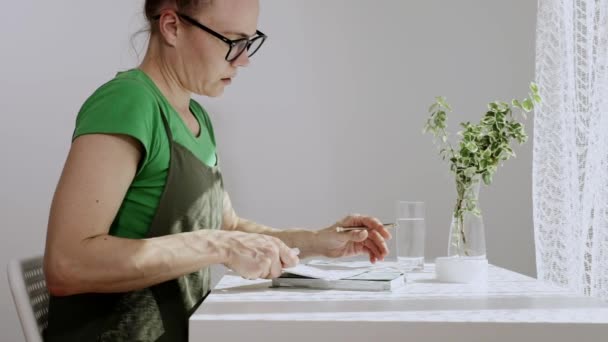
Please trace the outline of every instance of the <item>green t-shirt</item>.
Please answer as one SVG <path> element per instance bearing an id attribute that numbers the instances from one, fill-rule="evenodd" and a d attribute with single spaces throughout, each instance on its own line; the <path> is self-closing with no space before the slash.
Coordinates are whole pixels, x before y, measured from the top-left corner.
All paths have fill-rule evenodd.
<path id="1" fill-rule="evenodd" d="M 205 110 L 194 100 L 190 100 L 190 109 L 200 124 L 200 134 L 197 138 L 180 117 L 153 82 L 141 69 L 132 69 L 127 71 L 117 73 L 116 77 L 98 88 L 84 103 L 78 114 L 73 139 L 85 134 L 101 133 L 112 134 L 122 134 L 132 137 L 141 143 L 145 151 L 134 179 L 128 190 L 110 229 L 111 235 L 129 238 L 144 238 L 147 234 L 161 197 L 167 177 L 170 155 L 170 144 L 160 115 L 164 114 L 167 118 L 174 140 L 188 149 L 204 163 L 209 166 L 216 165 L 216 145 L 211 121 Z"/>

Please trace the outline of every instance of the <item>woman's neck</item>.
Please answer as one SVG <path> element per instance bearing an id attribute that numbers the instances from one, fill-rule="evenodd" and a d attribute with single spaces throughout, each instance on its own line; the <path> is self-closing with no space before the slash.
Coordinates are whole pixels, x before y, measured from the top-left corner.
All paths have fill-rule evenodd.
<path id="1" fill-rule="evenodd" d="M 166 63 L 165 59 L 160 52 L 157 41 L 151 37 L 149 46 L 145 56 L 139 68 L 149 76 L 154 82 L 161 92 L 169 102 L 180 114 L 185 115 L 189 112 L 189 108 L 191 93 L 180 84 L 179 79 L 175 70 L 171 68 L 169 63 Z"/>

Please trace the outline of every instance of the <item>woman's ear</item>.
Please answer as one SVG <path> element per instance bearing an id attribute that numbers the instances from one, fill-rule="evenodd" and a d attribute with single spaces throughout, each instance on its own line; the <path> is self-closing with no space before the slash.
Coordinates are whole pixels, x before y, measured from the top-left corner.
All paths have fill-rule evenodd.
<path id="1" fill-rule="evenodd" d="M 160 13 L 160 17 L 158 21 L 160 35 L 165 43 L 171 46 L 175 46 L 177 39 L 177 35 L 179 22 L 179 18 L 175 11 L 171 10 L 166 10 Z"/>

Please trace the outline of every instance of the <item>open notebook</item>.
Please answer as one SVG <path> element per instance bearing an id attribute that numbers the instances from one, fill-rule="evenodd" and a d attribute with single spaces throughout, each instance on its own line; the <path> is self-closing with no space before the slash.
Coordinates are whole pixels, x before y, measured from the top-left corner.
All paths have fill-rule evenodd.
<path id="1" fill-rule="evenodd" d="M 403 272 L 392 269 L 362 268 L 354 269 L 334 269 L 322 268 L 301 264 L 291 268 L 286 268 L 281 276 L 272 280 L 272 287 L 300 287 L 322 289 L 354 290 L 377 291 L 390 291 L 403 286 L 406 282 L 406 278 Z"/>

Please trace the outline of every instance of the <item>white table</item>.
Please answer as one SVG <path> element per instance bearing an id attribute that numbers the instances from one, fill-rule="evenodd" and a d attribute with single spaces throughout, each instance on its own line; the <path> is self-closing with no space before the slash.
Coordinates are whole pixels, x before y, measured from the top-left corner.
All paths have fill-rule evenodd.
<path id="1" fill-rule="evenodd" d="M 401 289 L 391 292 L 373 292 L 272 288 L 267 280 L 246 280 L 234 274 L 226 274 L 205 301 L 191 317 L 189 325 L 190 341 L 262 341 L 267 342 L 336 341 L 417 341 L 466 342 L 489 341 L 608 341 L 608 302 L 571 294 L 566 290 L 542 283 L 532 278 L 491 265 L 487 287 L 442 283 L 435 280 L 433 264 L 427 264 L 423 273 L 408 273 L 408 284 Z"/>

